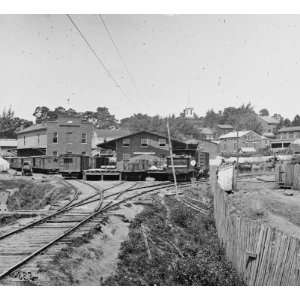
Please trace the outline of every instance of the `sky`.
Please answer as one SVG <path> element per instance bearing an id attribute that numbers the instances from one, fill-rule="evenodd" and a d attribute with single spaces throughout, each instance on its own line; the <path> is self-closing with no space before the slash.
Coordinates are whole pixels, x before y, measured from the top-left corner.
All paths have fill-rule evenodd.
<path id="1" fill-rule="evenodd" d="M 58 106 L 71 107 L 79 111 L 94 110 L 99 106 L 106 106 L 119 119 L 138 113 L 166 116 L 173 113 L 177 115 L 187 106 L 192 106 L 198 115 L 204 115 L 208 109 L 221 110 L 225 107 L 251 102 L 257 111 L 267 107 L 271 114 L 279 113 L 286 117 L 293 118 L 300 110 L 300 15 L 102 15 L 123 59 L 121 60 L 106 30 L 97 15 L 72 15 L 73 19 L 119 85 L 121 90 L 116 85 L 77 32 L 66 15 L 0 15 L 0 88 L 0 111 L 11 106 L 17 116 L 33 120 L 32 114 L 36 106 L 47 106 L 52 109 Z"/>

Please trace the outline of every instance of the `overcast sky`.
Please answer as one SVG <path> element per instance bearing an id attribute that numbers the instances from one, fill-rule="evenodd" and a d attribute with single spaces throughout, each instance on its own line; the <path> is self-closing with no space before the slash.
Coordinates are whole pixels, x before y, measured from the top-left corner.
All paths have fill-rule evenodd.
<path id="1" fill-rule="evenodd" d="M 98 106 L 107 106 L 119 119 L 139 112 L 144 113 L 166 115 L 173 113 L 179 114 L 186 105 L 193 106 L 197 115 L 203 115 L 210 108 L 217 110 L 251 101 L 256 110 L 266 107 L 272 114 L 276 112 L 290 118 L 300 111 L 300 16 L 292 15 L 281 16 L 266 15 L 104 15 L 103 17 L 126 63 L 132 78 L 128 74 L 97 15 L 74 15 L 73 18 L 128 97 L 123 96 L 96 59 L 65 15 L 0 15 L 0 82 L 1 89 L 0 110 L 11 105 L 18 116 L 31 119 L 35 106 L 43 105 L 53 108 L 60 105 L 68 107 L 67 99 L 70 99 L 70 106 L 79 111 L 93 110 Z"/>

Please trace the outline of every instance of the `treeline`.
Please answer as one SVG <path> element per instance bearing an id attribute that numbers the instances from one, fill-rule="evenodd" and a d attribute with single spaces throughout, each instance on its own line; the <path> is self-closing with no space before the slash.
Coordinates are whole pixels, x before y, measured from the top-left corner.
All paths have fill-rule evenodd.
<path id="1" fill-rule="evenodd" d="M 167 134 L 167 120 L 169 121 L 170 129 L 172 137 L 181 139 L 184 138 L 192 138 L 199 139 L 204 138 L 200 129 L 204 127 L 215 128 L 219 124 L 230 124 L 237 130 L 252 130 L 260 134 L 262 133 L 262 128 L 259 116 L 271 116 L 279 121 L 278 127 L 289 126 L 300 126 L 300 117 L 298 114 L 291 120 L 282 116 L 275 112 L 272 116 L 267 109 L 263 109 L 256 113 L 251 103 L 247 103 L 237 107 L 227 107 L 217 112 L 212 109 L 207 111 L 204 116 L 197 116 L 195 113 L 193 119 L 186 119 L 182 113 L 178 116 L 173 115 L 169 117 L 162 117 L 158 115 L 154 116 L 150 116 L 146 114 L 139 113 L 123 119 L 117 120 L 107 107 L 99 107 L 94 111 L 77 112 L 73 109 L 67 109 L 61 106 L 52 110 L 45 106 L 38 106 L 34 111 L 33 115 L 37 124 L 47 120 L 52 120 L 56 119 L 58 115 L 75 116 L 79 116 L 94 124 L 95 127 L 101 129 L 115 129 L 120 128 L 127 129 L 133 132 L 143 130 L 151 131 L 163 134 Z M 12 109 L 10 108 L 7 110 L 4 109 L 0 117 L 0 138 L 15 138 L 17 129 L 22 125 L 25 127 L 32 125 L 31 121 L 26 120 L 16 117 Z"/>

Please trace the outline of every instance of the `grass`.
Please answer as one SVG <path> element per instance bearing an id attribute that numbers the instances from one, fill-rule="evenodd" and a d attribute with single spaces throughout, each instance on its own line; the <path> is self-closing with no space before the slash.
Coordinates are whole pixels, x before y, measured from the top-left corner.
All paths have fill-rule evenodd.
<path id="1" fill-rule="evenodd" d="M 6 180 L 0 181 L 0 189 L 13 189 L 13 193 L 9 197 L 7 201 L 7 207 L 9 211 L 24 210 L 34 210 L 41 209 L 50 204 L 54 204 L 59 200 L 70 196 L 72 190 L 68 187 L 62 186 L 58 187 L 48 183 L 18 179 L 19 180 Z"/>
<path id="2" fill-rule="evenodd" d="M 162 203 L 153 197 L 153 207 L 149 206 L 145 207 L 144 211 L 137 216 L 130 226 L 129 239 L 122 244 L 119 259 L 118 267 L 116 273 L 101 283 L 105 285 L 222 285 L 243 285 L 243 282 L 228 262 L 226 262 L 223 251 L 218 240 L 214 223 L 213 216 L 204 216 L 185 206 L 173 198 L 165 199 Z M 148 254 L 144 237 L 141 228 L 141 224 L 146 230 L 146 237 L 148 242 L 151 258 Z"/>
<path id="3" fill-rule="evenodd" d="M 7 225 L 12 224 L 19 219 L 36 217 L 36 214 L 19 214 L 7 215 L 4 214 L 0 215 L 0 227 Z"/>

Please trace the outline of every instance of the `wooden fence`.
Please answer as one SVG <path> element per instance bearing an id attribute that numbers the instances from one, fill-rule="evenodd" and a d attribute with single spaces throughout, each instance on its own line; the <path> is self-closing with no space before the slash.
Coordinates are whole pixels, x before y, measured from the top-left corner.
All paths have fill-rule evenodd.
<path id="1" fill-rule="evenodd" d="M 276 166 L 275 175 L 276 173 L 276 182 L 278 182 L 279 186 L 281 186 L 285 188 L 292 188 L 298 190 L 300 190 L 300 163 L 286 162 L 284 163 Z"/>
<path id="2" fill-rule="evenodd" d="M 215 179 L 212 188 L 214 195 L 214 211 L 216 227 L 220 241 L 225 250 L 226 256 L 233 266 L 243 278 L 246 284 L 251 285 L 300 285 L 300 240 L 299 240 L 265 224 L 231 213 L 230 201 L 226 193 L 221 188 Z"/>

